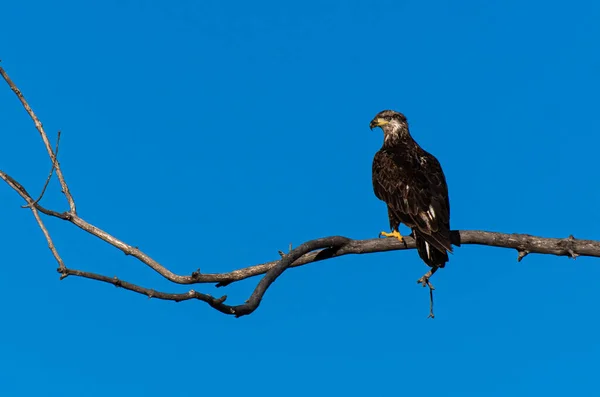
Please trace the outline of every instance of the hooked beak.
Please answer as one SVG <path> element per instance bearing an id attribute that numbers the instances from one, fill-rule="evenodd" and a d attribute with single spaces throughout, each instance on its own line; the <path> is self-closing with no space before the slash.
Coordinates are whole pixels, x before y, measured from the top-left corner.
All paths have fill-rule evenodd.
<path id="1" fill-rule="evenodd" d="M 382 118 L 374 118 L 370 123 L 370 128 L 371 130 L 376 127 L 380 127 L 389 123 L 390 122 Z"/>

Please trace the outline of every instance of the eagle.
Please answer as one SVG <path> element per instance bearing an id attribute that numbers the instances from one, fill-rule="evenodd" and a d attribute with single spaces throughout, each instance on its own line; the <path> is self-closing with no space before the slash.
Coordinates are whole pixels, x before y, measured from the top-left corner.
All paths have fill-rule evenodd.
<path id="1" fill-rule="evenodd" d="M 384 134 L 383 145 L 374 157 L 372 165 L 372 180 L 375 197 L 386 203 L 391 233 L 381 232 L 378 236 L 394 237 L 403 242 L 403 238 L 399 231 L 399 227 L 402 222 L 411 229 L 419 256 L 431 268 L 443 268 L 448 260 L 448 252 L 452 252 L 450 228 L 450 210 L 448 189 L 444 173 L 438 159 L 420 147 L 410 134 L 406 117 L 402 113 L 391 110 L 384 110 L 377 114 L 370 123 L 370 128 L 380 127 Z"/>

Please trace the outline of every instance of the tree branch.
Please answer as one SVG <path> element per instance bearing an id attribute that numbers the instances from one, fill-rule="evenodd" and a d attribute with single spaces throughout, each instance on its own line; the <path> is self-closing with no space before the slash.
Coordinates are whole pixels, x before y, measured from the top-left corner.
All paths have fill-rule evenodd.
<path id="1" fill-rule="evenodd" d="M 7 184 L 20 194 L 29 205 L 25 208 L 30 208 L 33 214 L 35 219 L 47 240 L 48 246 L 59 266 L 59 271 L 64 271 L 66 268 L 63 261 L 54 245 L 53 241 L 39 214 L 38 209 L 35 202 L 23 187 L 15 180 L 0 170 L 0 178 L 4 180 Z"/>
<path id="2" fill-rule="evenodd" d="M 277 260 L 224 273 L 201 273 L 199 269 L 188 275 L 177 275 L 139 249 L 128 244 L 86 221 L 77 214 L 75 203 L 63 175 L 57 158 L 58 146 L 53 150 L 41 123 L 25 99 L 21 92 L 7 75 L 4 69 L 0 67 L 0 73 L 21 102 L 27 112 L 33 120 L 46 148 L 52 164 L 52 168 L 39 198 L 42 197 L 54 170 L 58 178 L 69 206 L 69 211 L 61 212 L 48 209 L 39 204 L 39 199 L 34 200 L 24 187 L 7 173 L 0 170 L 0 178 L 4 181 L 23 198 L 43 233 L 50 249 L 59 266 L 57 270 L 63 279 L 71 275 L 107 283 L 154 298 L 177 301 L 196 299 L 205 302 L 220 312 L 238 317 L 250 314 L 257 309 L 269 287 L 286 269 L 350 254 L 362 254 L 411 249 L 416 248 L 414 239 L 406 235 L 403 244 L 395 238 L 356 240 L 341 236 L 324 237 L 306 242 L 291 250 L 286 254 L 279 251 L 281 257 Z M 191 284 L 214 283 L 220 287 L 255 276 L 263 275 L 247 301 L 239 305 L 225 305 L 226 296 L 218 298 L 192 290 L 184 293 L 174 293 L 162 292 L 133 284 L 114 277 L 68 268 L 63 262 L 39 213 L 67 221 L 129 255 L 134 257 L 170 281 L 177 284 Z M 517 261 L 521 261 L 528 254 L 549 254 L 574 258 L 578 256 L 600 257 L 600 241 L 575 239 L 572 235 L 567 238 L 546 238 L 523 234 L 511 234 L 474 230 L 452 231 L 452 241 L 455 246 L 470 245 L 479 245 L 515 249 L 518 253 Z M 437 269 L 432 269 L 417 281 L 434 291 L 429 279 Z M 431 294 L 431 316 L 433 316 L 433 298 Z"/>
<path id="3" fill-rule="evenodd" d="M 349 254 L 362 254 L 411 249 L 417 248 L 414 241 L 410 236 L 405 236 L 406 245 L 393 238 L 385 239 L 354 240 L 340 236 L 332 236 L 309 241 L 297 247 L 278 260 L 244 268 L 225 273 L 203 274 L 195 273 L 196 280 L 189 283 L 211 283 L 218 282 L 217 286 L 222 286 L 251 277 L 265 274 L 258 284 L 248 300 L 242 305 L 230 306 L 223 303 L 227 296 L 217 298 L 191 290 L 186 293 L 165 293 L 142 287 L 118 279 L 72 269 L 59 269 L 62 278 L 71 275 L 88 278 L 109 283 L 142 294 L 160 299 L 178 301 L 196 299 L 203 301 L 223 313 L 238 317 L 249 314 L 257 309 L 267 289 L 287 268 L 300 266 Z M 583 256 L 600 257 L 600 241 L 575 239 L 571 236 L 567 238 L 545 238 L 522 234 L 510 234 L 472 230 L 453 231 L 453 236 L 459 238 L 460 245 L 481 245 L 521 250 L 524 246 L 530 253 L 549 254 L 572 257 Z M 434 268 L 416 282 L 432 288 L 429 279 L 435 272 Z"/>
<path id="4" fill-rule="evenodd" d="M 57 162 L 59 147 L 61 133 L 62 132 L 58 131 L 57 136 L 56 146 L 54 152 L 54 159 L 52 162 L 52 166 L 45 183 L 42 189 L 40 194 L 33 204 L 29 204 L 22 206 L 22 208 L 26 208 L 38 203 L 43 197 L 55 170 Z"/>
<path id="5" fill-rule="evenodd" d="M 11 89 L 15 94 L 34 123 L 43 141 L 51 161 L 55 166 L 56 174 L 59 180 L 63 192 L 69 204 L 70 212 L 76 213 L 76 206 L 63 175 L 60 165 L 53 150 L 47 135 L 43 128 L 43 125 L 33 111 L 20 90 L 17 87 L 10 78 L 4 69 L 0 65 L 0 73 Z"/>

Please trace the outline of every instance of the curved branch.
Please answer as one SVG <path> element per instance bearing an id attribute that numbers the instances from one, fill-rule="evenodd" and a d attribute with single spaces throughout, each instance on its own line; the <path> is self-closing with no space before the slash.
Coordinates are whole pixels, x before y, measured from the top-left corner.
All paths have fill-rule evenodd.
<path id="1" fill-rule="evenodd" d="M 61 279 L 71 275 L 102 281 L 135 292 L 160 299 L 178 301 L 194 299 L 204 301 L 220 312 L 238 317 L 250 314 L 257 309 L 267 289 L 286 269 L 345 255 L 382 252 L 417 248 L 414 241 L 410 236 L 405 236 L 406 245 L 393 238 L 385 239 L 354 240 L 341 236 L 332 236 L 309 241 L 283 255 L 279 260 L 239 269 L 228 273 L 202 274 L 195 273 L 196 283 L 209 283 L 218 282 L 217 286 L 222 286 L 251 277 L 265 274 L 258 284 L 249 298 L 244 304 L 231 306 L 224 303 L 227 296 L 217 298 L 191 290 L 186 293 L 166 293 L 138 286 L 118 279 L 72 269 L 61 268 L 57 270 L 62 274 Z M 516 249 L 519 253 L 524 252 L 573 257 L 582 256 L 600 257 L 600 241 L 575 239 L 572 235 L 564 239 L 538 237 L 525 234 L 510 234 L 472 230 L 452 231 L 455 245 L 467 245 L 471 244 Z M 416 282 L 427 283 L 429 278 L 436 270 L 432 270 Z"/>
<path id="2" fill-rule="evenodd" d="M 250 297 L 244 304 L 232 306 L 225 304 L 226 295 L 218 299 L 206 294 L 191 290 L 186 293 L 169 293 L 161 292 L 138 286 L 128 282 L 123 281 L 115 277 L 113 278 L 93 273 L 70 269 L 61 268 L 57 269 L 63 279 L 70 275 L 78 276 L 108 283 L 142 294 L 146 295 L 150 298 L 154 297 L 166 300 L 180 301 L 194 299 L 200 300 L 207 303 L 212 307 L 223 313 L 239 317 L 250 314 L 257 309 L 265 293 L 272 283 L 289 267 L 299 258 L 308 252 L 323 248 L 335 249 L 351 241 L 350 239 L 339 236 L 328 237 L 312 240 L 301 245 L 280 259 L 275 266 L 271 267 L 257 285 Z"/>

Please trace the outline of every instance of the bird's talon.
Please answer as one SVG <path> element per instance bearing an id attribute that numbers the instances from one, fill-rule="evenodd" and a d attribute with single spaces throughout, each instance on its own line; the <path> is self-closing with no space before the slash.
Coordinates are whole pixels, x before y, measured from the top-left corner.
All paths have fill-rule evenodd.
<path id="1" fill-rule="evenodd" d="M 394 230 L 394 231 L 390 233 L 384 232 L 380 232 L 379 236 L 391 237 L 395 237 L 396 238 L 401 242 L 403 243 L 404 242 L 403 237 L 397 230 Z"/>

